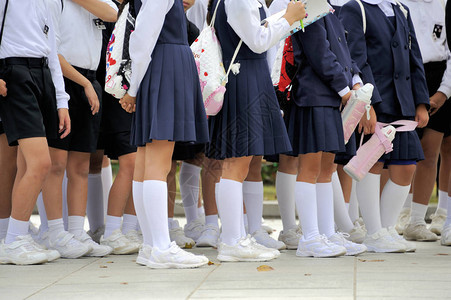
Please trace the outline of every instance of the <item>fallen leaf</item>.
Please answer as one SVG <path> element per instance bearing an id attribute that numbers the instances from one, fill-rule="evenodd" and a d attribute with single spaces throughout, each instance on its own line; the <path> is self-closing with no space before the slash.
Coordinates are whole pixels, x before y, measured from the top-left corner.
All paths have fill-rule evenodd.
<path id="1" fill-rule="evenodd" d="M 440 253 L 436 254 L 436 256 L 447 256 L 450 254 L 443 253 Z"/>
<path id="2" fill-rule="evenodd" d="M 381 259 L 377 260 L 379 259 L 371 260 L 359 259 L 359 261 L 364 262 L 383 262 L 386 260 L 379 260 Z"/>
<path id="3" fill-rule="evenodd" d="M 215 265 L 215 263 L 211 261 L 210 262 L 209 260 L 208 265 Z"/>
<path id="4" fill-rule="evenodd" d="M 98 267 L 103 268 L 108 268 L 108 267 L 104 265 L 101 265 Z"/>
<path id="5" fill-rule="evenodd" d="M 270 266 L 266 265 L 262 265 L 257 268 L 258 272 L 263 272 L 275 270 Z"/>
<path id="6" fill-rule="evenodd" d="M 105 262 L 111 264 L 115 262 L 112 261 L 107 261 L 109 262 Z"/>
<path id="7" fill-rule="evenodd" d="M 185 247 L 183 248 L 188 249 L 192 249 L 193 245 L 188 243 L 185 243 Z"/>
<path id="8" fill-rule="evenodd" d="M 305 274 L 303 275 L 305 276 L 311 276 L 312 274 L 307 273 Z"/>
<path id="9" fill-rule="evenodd" d="M 124 285 L 128 285 L 128 282 L 121 282 L 120 284 Z"/>

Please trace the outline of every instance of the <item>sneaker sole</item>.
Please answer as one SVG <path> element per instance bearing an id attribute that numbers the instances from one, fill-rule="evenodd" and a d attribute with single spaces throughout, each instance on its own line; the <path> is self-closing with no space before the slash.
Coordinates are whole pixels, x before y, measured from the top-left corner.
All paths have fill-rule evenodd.
<path id="1" fill-rule="evenodd" d="M 404 253 L 407 251 L 404 249 L 386 249 L 374 248 L 370 246 L 366 245 L 365 246 L 367 247 L 367 251 L 369 252 L 382 253 Z"/>
<path id="2" fill-rule="evenodd" d="M 186 269 L 197 268 L 208 264 L 208 261 L 195 264 L 186 264 L 166 263 L 156 263 L 149 260 L 147 264 L 147 267 L 154 269 Z"/>
<path id="3" fill-rule="evenodd" d="M 425 242 L 434 242 L 438 240 L 438 238 L 434 239 L 430 238 L 432 239 L 423 239 L 419 238 L 409 237 L 405 235 L 404 234 L 404 238 L 408 241 L 412 241 Z"/>
<path id="4" fill-rule="evenodd" d="M 231 256 L 223 255 L 218 255 L 217 258 L 219 261 L 224 262 L 256 262 L 269 261 L 274 259 L 278 257 L 275 256 L 271 258 L 243 258 Z"/>
<path id="5" fill-rule="evenodd" d="M 147 266 L 149 262 L 149 260 L 144 258 L 142 258 L 138 256 L 136 260 L 136 263 L 143 266 Z"/>
<path id="6" fill-rule="evenodd" d="M 325 258 L 330 258 L 344 256 L 346 253 L 346 251 L 337 253 L 324 255 L 315 253 L 310 251 L 297 251 L 296 254 L 296 256 L 301 257 L 306 257 Z"/>
<path id="7" fill-rule="evenodd" d="M 43 258 L 44 259 L 28 260 L 17 260 L 4 257 L 0 257 L 0 264 L 5 264 L 24 265 L 28 265 L 43 264 L 48 262 L 47 257 Z"/>
<path id="8" fill-rule="evenodd" d="M 368 251 L 366 250 L 362 251 L 349 252 L 347 251 L 345 255 L 346 256 L 356 256 L 364 253 Z"/>
<path id="9" fill-rule="evenodd" d="M 111 254 L 116 255 L 127 255 L 134 254 L 139 252 L 139 248 L 135 248 L 137 247 L 133 248 L 117 249 L 113 249 L 113 250 Z"/>
<path id="10" fill-rule="evenodd" d="M 432 227 L 430 228 L 429 229 L 429 230 L 437 235 L 441 235 L 441 229 Z"/>
<path id="11" fill-rule="evenodd" d="M 451 241 L 447 242 L 443 242 L 443 244 L 441 241 L 441 245 L 444 246 L 451 246 Z"/>
<path id="12" fill-rule="evenodd" d="M 202 242 L 197 242 L 196 245 L 196 247 L 217 247 L 217 244 L 215 244 L 205 241 L 200 241 Z"/>

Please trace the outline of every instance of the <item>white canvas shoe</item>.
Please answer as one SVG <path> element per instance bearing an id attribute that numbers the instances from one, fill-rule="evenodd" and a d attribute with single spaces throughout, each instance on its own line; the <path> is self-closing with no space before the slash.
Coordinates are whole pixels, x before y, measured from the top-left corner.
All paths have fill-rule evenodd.
<path id="1" fill-rule="evenodd" d="M 395 227 L 395 228 L 399 235 L 400 234 L 402 235 L 403 234 L 405 229 L 409 223 L 410 219 L 411 212 L 411 208 L 409 207 L 402 209 L 400 214 L 398 217 L 397 223 Z"/>
<path id="2" fill-rule="evenodd" d="M 252 235 L 256 242 L 268 248 L 270 248 L 278 250 L 282 250 L 286 249 L 286 245 L 282 242 L 274 239 L 270 237 L 266 230 L 262 228 L 253 233 Z"/>
<path id="3" fill-rule="evenodd" d="M 430 231 L 440 236 L 445 223 L 447 215 L 447 210 L 439 207 L 435 213 L 431 215 L 431 218 Z"/>
<path id="4" fill-rule="evenodd" d="M 451 225 L 447 225 L 442 229 L 441 242 L 440 240 L 441 245 L 446 246 L 451 246 Z"/>
<path id="5" fill-rule="evenodd" d="M 362 244 L 367 233 L 366 229 L 362 226 L 360 224 L 357 220 L 354 224 L 354 228 L 349 232 L 349 236 L 348 240 L 352 241 L 354 243 Z"/>
<path id="6" fill-rule="evenodd" d="M 131 230 L 124 235 L 131 241 L 140 245 L 143 243 L 143 238 L 141 233 L 135 230 Z"/>
<path id="7" fill-rule="evenodd" d="M 195 255 L 191 253 L 187 252 L 183 250 L 174 242 L 172 242 L 169 248 L 165 250 L 161 250 L 155 247 L 152 248 L 151 256 L 148 260 L 147 266 L 150 268 L 159 269 L 165 269 L 170 268 L 177 269 L 192 268 L 196 268 L 208 264 L 209 260 L 208 258 L 202 255 Z"/>
<path id="8" fill-rule="evenodd" d="M 394 227 L 392 226 L 387 229 L 389 233 L 395 241 L 399 243 L 404 245 L 406 249 L 405 251 L 408 252 L 415 252 L 416 250 L 416 244 L 412 242 L 407 241 L 405 238 L 399 235 Z"/>
<path id="9" fill-rule="evenodd" d="M 289 250 L 296 250 L 298 246 L 299 242 L 299 241 L 302 237 L 302 234 L 300 234 L 298 228 L 294 228 L 286 231 L 281 231 L 279 234 L 278 240 L 284 243 Z"/>
<path id="10" fill-rule="evenodd" d="M 426 222 L 422 224 L 408 224 L 408 226 L 404 229 L 404 233 L 403 236 L 406 240 L 413 241 L 436 241 L 438 240 L 438 236 L 434 233 L 429 230 L 426 226 Z"/>
<path id="11" fill-rule="evenodd" d="M 145 266 L 147 266 L 148 263 L 151 255 L 152 249 L 152 248 L 150 245 L 142 244 L 141 248 L 140 246 L 138 257 L 137 255 L 136 263 Z"/>
<path id="12" fill-rule="evenodd" d="M 196 245 L 195 241 L 191 238 L 185 236 L 185 231 L 179 225 L 178 221 L 174 220 L 173 221 L 173 228 L 169 230 L 170 240 L 175 242 L 179 247 L 187 249 L 190 249 Z"/>
<path id="13" fill-rule="evenodd" d="M 204 229 L 201 235 L 197 241 L 196 244 L 197 247 L 217 247 L 218 242 L 220 233 L 219 234 L 219 229 L 216 225 L 208 224 L 204 226 Z"/>
<path id="14" fill-rule="evenodd" d="M 30 241 L 31 236 L 28 238 L 26 234 L 25 236 L 18 236 L 15 241 L 9 244 L 5 244 L 3 239 L 0 243 L 0 264 L 30 265 L 35 264 L 39 264 L 47 262 L 47 255 L 37 250 L 35 246 Z"/>
<path id="15" fill-rule="evenodd" d="M 50 239 L 50 236 L 48 232 L 42 233 L 40 235 L 42 240 L 44 244 L 48 249 L 52 249 L 58 251 L 62 258 L 75 259 L 84 256 L 89 253 L 92 249 L 90 246 L 86 245 L 74 238 L 74 235 L 66 231 L 61 231 L 56 237 L 55 239 Z"/>
<path id="16" fill-rule="evenodd" d="M 102 257 L 110 254 L 113 250 L 110 246 L 102 245 L 100 245 L 94 241 L 92 239 L 84 230 L 81 235 L 73 237 L 87 246 L 91 247 L 91 250 L 92 251 L 88 252 L 86 256 L 95 257 Z"/>
<path id="17" fill-rule="evenodd" d="M 240 239 L 237 244 L 233 245 L 233 246 L 220 242 L 218 246 L 218 260 L 226 262 L 237 262 L 241 261 L 246 262 L 251 262 L 268 261 L 277 257 L 272 250 L 262 246 L 258 247 L 254 241 L 252 240 L 250 235 Z"/>
<path id="18" fill-rule="evenodd" d="M 184 235 L 189 238 L 195 241 L 197 241 L 197 240 L 201 235 L 202 234 L 204 225 L 201 220 L 197 219 L 189 223 L 184 226 Z"/>
<path id="19" fill-rule="evenodd" d="M 50 262 L 54 261 L 60 258 L 61 256 L 59 252 L 55 250 L 49 249 L 44 245 L 36 242 L 31 235 L 28 235 L 24 237 L 35 247 L 37 251 L 39 251 L 43 253 L 47 256 L 47 261 Z"/>
<path id="20" fill-rule="evenodd" d="M 400 243 L 393 238 L 386 228 L 382 228 L 377 232 L 371 235 L 367 235 L 363 243 L 367 248 L 368 252 L 389 253 L 402 253 L 406 251 L 406 246 Z"/>
<path id="21" fill-rule="evenodd" d="M 342 246 L 335 244 L 328 240 L 326 236 L 322 235 L 317 235 L 319 236 L 309 240 L 305 240 L 303 236 L 299 242 L 297 251 L 296 252 L 296 256 L 305 257 L 316 257 L 321 258 L 342 256 L 346 254 L 346 248 Z"/>
<path id="22" fill-rule="evenodd" d="M 364 245 L 352 242 L 348 240 L 349 238 L 349 234 L 345 233 L 338 232 L 328 238 L 330 242 L 331 242 L 337 245 L 342 246 L 346 248 L 346 256 L 354 256 L 363 253 L 367 251 L 367 247 Z"/>
<path id="23" fill-rule="evenodd" d="M 272 234 L 275 230 L 272 227 L 265 223 L 265 221 L 263 217 L 261 223 L 261 228 L 267 232 L 268 234 Z"/>
<path id="24" fill-rule="evenodd" d="M 122 233 L 120 229 L 116 229 L 108 238 L 101 237 L 100 241 L 100 245 L 110 246 L 113 250 L 112 253 L 116 255 L 124 255 L 136 253 L 139 251 L 139 244 L 131 241 L 124 235 Z"/>

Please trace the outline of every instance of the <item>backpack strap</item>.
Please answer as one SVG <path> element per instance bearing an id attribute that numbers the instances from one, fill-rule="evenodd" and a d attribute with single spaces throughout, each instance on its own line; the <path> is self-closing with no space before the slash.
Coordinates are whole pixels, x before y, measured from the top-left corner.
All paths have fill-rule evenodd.
<path id="1" fill-rule="evenodd" d="M 407 9 L 403 6 L 399 0 L 395 0 L 395 1 L 404 15 L 405 18 L 408 19 L 408 13 Z"/>
<path id="2" fill-rule="evenodd" d="M 363 3 L 362 4 L 361 0 L 357 0 L 355 1 L 359 4 L 361 11 L 362 15 L 363 29 L 364 34 L 366 33 L 366 29 L 367 25 L 365 9 Z"/>
<path id="3" fill-rule="evenodd" d="M 0 36 L 0 45 L 1 45 L 4 29 L 6 15 L 8 6 L 8 2 L 10 1 L 6 0 L 6 2 L 4 10 L 3 18 L 1 27 Z"/>

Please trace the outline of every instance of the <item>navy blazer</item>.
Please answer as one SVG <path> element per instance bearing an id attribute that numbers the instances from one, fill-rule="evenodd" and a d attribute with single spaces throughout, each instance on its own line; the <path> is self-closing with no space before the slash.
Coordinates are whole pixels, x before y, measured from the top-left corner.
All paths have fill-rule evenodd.
<path id="1" fill-rule="evenodd" d="M 346 41 L 344 29 L 339 19 L 334 14 L 330 14 L 305 28 L 305 32 L 300 31 L 292 36 L 293 47 L 295 63 L 300 69 L 296 77 L 293 81 L 293 99 L 298 106 L 325 106 L 338 107 L 341 102 L 341 98 L 337 93 L 347 87 L 352 88 L 352 81 L 353 75 L 361 73 L 356 64 L 352 61 Z"/>
<path id="2" fill-rule="evenodd" d="M 348 33 L 348 42 L 352 57 L 357 63 L 363 74 L 362 80 L 366 83 L 372 83 L 375 87 L 372 100 L 376 113 L 402 117 L 415 117 L 416 107 L 421 104 L 429 105 L 429 97 L 420 50 L 409 13 L 407 20 L 398 6 L 394 6 L 396 29 L 393 24 L 377 5 L 373 5 L 363 2 L 367 22 L 366 33 L 364 35 L 361 9 L 356 1 L 350 1 L 343 6 L 340 13 L 340 18 Z"/>

